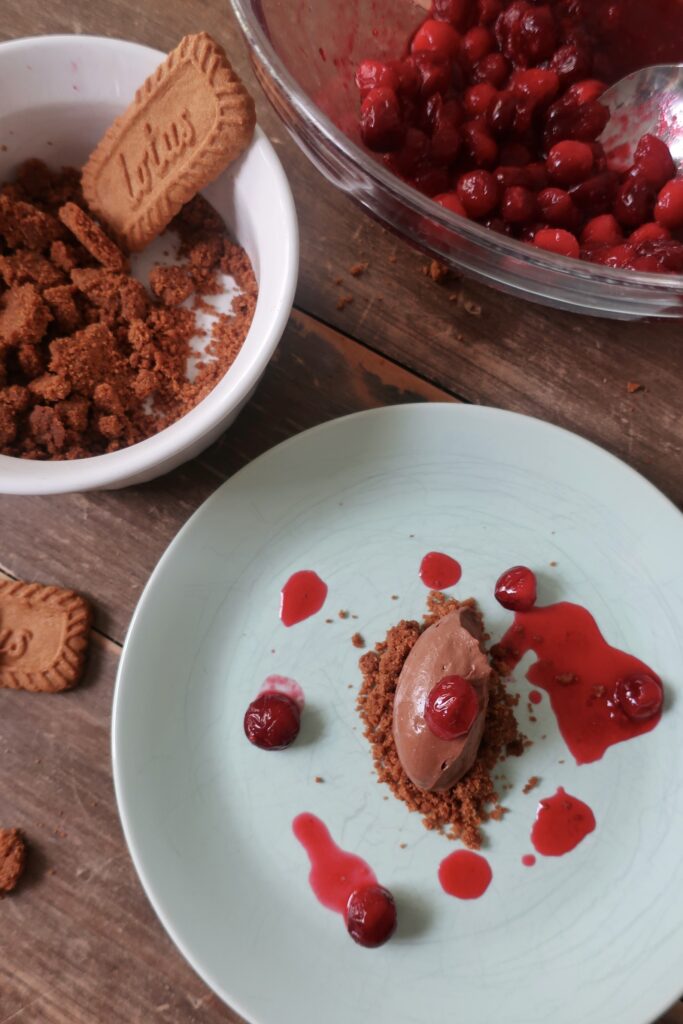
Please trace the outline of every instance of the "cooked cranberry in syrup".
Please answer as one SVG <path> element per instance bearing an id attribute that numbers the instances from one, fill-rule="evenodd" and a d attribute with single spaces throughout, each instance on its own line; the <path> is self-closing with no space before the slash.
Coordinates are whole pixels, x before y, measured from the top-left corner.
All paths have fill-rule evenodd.
<path id="1" fill-rule="evenodd" d="M 532 570 L 524 566 L 515 566 L 502 574 L 497 581 L 495 587 L 495 596 L 499 603 L 507 609 L 517 611 L 527 611 L 535 604 L 537 593 L 536 578 Z"/>
<path id="2" fill-rule="evenodd" d="M 263 692 L 250 703 L 244 716 L 244 732 L 251 743 L 263 750 L 282 750 L 289 746 L 297 737 L 300 727 L 300 708 L 293 699 L 283 693 Z"/>
<path id="3" fill-rule="evenodd" d="M 364 60 L 355 73 L 360 95 L 360 134 L 367 147 L 382 154 L 390 169 L 447 208 L 558 255 L 583 258 L 608 266 L 656 272 L 683 272 L 683 187 L 665 143 L 653 136 L 643 136 L 629 168 L 619 152 L 606 154 L 598 140 L 610 117 L 600 98 L 608 84 L 643 66 L 683 61 L 683 5 L 677 0 L 485 0 L 436 0 L 397 60 Z M 669 235 L 639 234 L 643 226 L 657 224 Z M 511 180 L 510 166 L 531 172 L 525 180 Z M 606 215 L 615 219 L 619 227 L 594 225 L 595 219 Z"/>

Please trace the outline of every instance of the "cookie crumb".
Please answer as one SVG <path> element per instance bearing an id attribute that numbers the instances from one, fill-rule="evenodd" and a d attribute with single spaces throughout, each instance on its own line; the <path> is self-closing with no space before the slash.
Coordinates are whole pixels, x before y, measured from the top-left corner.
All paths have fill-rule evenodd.
<path id="1" fill-rule="evenodd" d="M 359 277 L 363 275 L 368 268 L 369 265 L 368 262 L 362 262 L 360 261 L 353 264 L 349 267 L 349 273 L 354 277 Z"/>
<path id="2" fill-rule="evenodd" d="M 645 390 L 643 385 L 640 383 L 628 381 L 626 386 L 628 394 L 633 394 Z"/>
<path id="3" fill-rule="evenodd" d="M 321 775 L 316 775 L 314 778 L 314 782 L 317 784 L 321 784 L 324 783 L 324 779 Z"/>
<path id="4" fill-rule="evenodd" d="M 26 843 L 20 830 L 16 828 L 0 828 L 0 894 L 12 892 L 16 887 L 24 871 L 26 859 Z"/>
<path id="5" fill-rule="evenodd" d="M 463 299 L 462 305 L 465 312 L 474 317 L 480 317 L 482 313 L 482 308 L 480 304 L 468 299 Z"/>
<path id="6" fill-rule="evenodd" d="M 401 849 L 405 849 L 407 848 L 407 844 L 405 843 L 400 843 L 399 846 Z"/>
<path id="7" fill-rule="evenodd" d="M 339 618 L 344 620 L 349 618 L 349 614 L 350 614 L 348 610 L 339 610 L 338 615 Z"/>
<path id="8" fill-rule="evenodd" d="M 439 283 L 447 279 L 450 275 L 450 271 L 447 265 L 437 260 L 431 260 L 429 264 L 423 265 L 422 270 L 423 274 L 430 277 L 434 282 Z"/>
<path id="9" fill-rule="evenodd" d="M 355 632 L 351 638 L 351 642 L 353 646 L 360 649 L 365 647 L 365 642 L 363 636 L 359 632 Z"/>
<path id="10" fill-rule="evenodd" d="M 346 307 L 354 301 L 353 295 L 349 294 L 343 294 L 339 296 L 336 306 L 337 311 L 343 311 Z"/>
<path id="11" fill-rule="evenodd" d="M 527 794 L 539 785 L 540 781 L 540 777 L 534 775 L 530 777 L 524 786 L 522 790 L 523 794 Z"/>
<path id="12" fill-rule="evenodd" d="M 549 566 L 555 568 L 553 567 L 557 567 L 558 563 L 558 562 L 554 560 L 549 562 Z"/>

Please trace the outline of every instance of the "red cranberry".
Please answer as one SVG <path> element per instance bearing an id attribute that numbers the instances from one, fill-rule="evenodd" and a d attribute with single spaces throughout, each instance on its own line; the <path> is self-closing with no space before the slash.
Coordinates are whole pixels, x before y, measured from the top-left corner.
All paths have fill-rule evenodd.
<path id="1" fill-rule="evenodd" d="M 490 25 L 494 23 L 501 13 L 503 6 L 501 0 L 478 0 L 478 20 L 481 25 Z"/>
<path id="2" fill-rule="evenodd" d="M 576 238 L 572 233 L 560 228 L 552 229 L 548 228 L 538 230 L 535 235 L 532 243 L 538 247 L 557 254 L 569 257 L 578 258 L 580 254 L 580 249 L 579 244 Z"/>
<path id="3" fill-rule="evenodd" d="M 618 175 L 611 171 L 605 171 L 590 178 L 570 190 L 573 201 L 582 211 L 591 215 L 596 215 L 607 212 L 611 209 L 618 185 Z"/>
<path id="4" fill-rule="evenodd" d="M 526 168 L 522 166 L 500 166 L 494 172 L 494 176 L 502 190 L 514 186 L 518 186 L 529 189 L 531 180 Z"/>
<path id="5" fill-rule="evenodd" d="M 643 721 L 658 715 L 663 705 L 663 688 L 658 679 L 646 672 L 638 672 L 623 678 L 617 682 L 615 692 L 615 700 L 627 716 L 634 721 Z"/>
<path id="6" fill-rule="evenodd" d="M 515 91 L 528 97 L 534 109 L 544 108 L 555 99 L 560 87 L 559 77 L 553 70 L 536 69 L 518 70 L 511 77 L 511 86 Z"/>
<path id="7" fill-rule="evenodd" d="M 595 141 L 601 134 L 609 119 L 609 110 L 597 100 L 580 105 L 573 101 L 568 102 L 566 96 L 556 100 L 547 111 L 544 133 L 544 144 L 548 150 L 557 142 L 569 139 L 590 142 Z"/>
<path id="8" fill-rule="evenodd" d="M 539 191 L 545 188 L 548 184 L 548 177 L 545 163 L 537 162 L 531 162 L 527 164 L 526 169 L 530 179 L 530 185 L 535 191 Z"/>
<path id="9" fill-rule="evenodd" d="M 635 174 L 628 176 L 624 182 L 618 188 L 614 202 L 613 211 L 616 218 L 624 226 L 634 228 L 652 219 L 652 212 L 655 195 L 655 190 L 644 180 Z"/>
<path id="10" fill-rule="evenodd" d="M 486 217 L 496 208 L 499 198 L 499 186 L 492 174 L 485 170 L 468 171 L 460 177 L 457 184 L 457 194 L 468 215 L 475 218 Z"/>
<path id="11" fill-rule="evenodd" d="M 513 0 L 512 4 L 499 17 L 496 23 L 496 33 L 502 53 L 520 68 L 538 64 L 550 57 L 555 49 L 557 38 L 557 27 L 551 8 L 547 5 L 532 7 L 524 0 Z"/>
<path id="12" fill-rule="evenodd" d="M 460 31 L 464 31 L 471 22 L 473 14 L 473 0 L 434 0 L 433 5 L 433 11 L 434 17 L 448 22 Z"/>
<path id="13" fill-rule="evenodd" d="M 673 240 L 662 239 L 641 242 L 631 247 L 635 250 L 632 265 L 636 270 L 672 273 L 683 273 L 683 243 Z"/>
<path id="14" fill-rule="evenodd" d="M 527 188 L 520 186 L 510 186 L 504 191 L 500 206 L 500 210 L 503 220 L 509 223 L 518 225 L 527 224 L 535 220 L 538 214 L 538 204 L 535 194 Z"/>
<path id="15" fill-rule="evenodd" d="M 671 235 L 669 231 L 661 225 L 654 222 L 649 222 L 634 230 L 629 237 L 630 244 L 637 245 L 644 242 L 671 240 Z"/>
<path id="16" fill-rule="evenodd" d="M 391 167 L 400 174 L 407 177 L 413 176 L 426 159 L 429 151 L 430 141 L 425 133 L 415 128 L 408 128 L 403 145 L 397 152 L 391 155 Z"/>
<path id="17" fill-rule="evenodd" d="M 280 750 L 289 746 L 298 736 L 300 725 L 300 711 L 295 701 L 285 694 L 274 692 L 261 693 L 248 707 L 244 719 L 244 730 L 249 742 L 264 750 Z"/>
<path id="18" fill-rule="evenodd" d="M 494 50 L 495 44 L 495 39 L 490 30 L 480 25 L 472 28 L 467 32 L 463 38 L 462 45 L 462 54 L 467 64 L 471 67 Z"/>
<path id="19" fill-rule="evenodd" d="M 416 173 L 414 180 L 414 187 L 426 195 L 432 197 L 443 192 L 449 187 L 450 181 L 449 173 L 445 167 L 427 166 Z"/>
<path id="20" fill-rule="evenodd" d="M 508 62 L 502 54 L 493 52 L 483 57 L 474 65 L 471 76 L 473 84 L 487 82 L 499 89 L 504 85 L 509 76 L 510 70 L 510 66 Z"/>
<path id="21" fill-rule="evenodd" d="M 589 144 L 574 140 L 567 140 L 558 143 L 552 147 L 548 154 L 546 164 L 550 180 L 561 186 L 568 187 L 579 183 L 589 177 L 593 166 L 593 152 Z"/>
<path id="22" fill-rule="evenodd" d="M 498 145 L 479 121 L 469 121 L 462 125 L 462 134 L 464 147 L 470 160 L 475 166 L 489 168 L 496 164 L 498 155 Z"/>
<path id="23" fill-rule="evenodd" d="M 411 53 L 429 53 L 437 62 L 446 62 L 455 58 L 460 53 L 461 35 L 447 22 L 427 19 L 418 28 L 411 43 Z"/>
<path id="24" fill-rule="evenodd" d="M 477 694 L 470 682 L 458 675 L 451 675 L 443 678 L 432 688 L 426 700 L 424 714 L 426 724 L 432 733 L 440 739 L 450 741 L 466 734 L 471 728 L 478 714 L 479 706 Z"/>
<path id="25" fill-rule="evenodd" d="M 511 142 L 501 147 L 500 156 L 501 165 L 508 166 L 526 167 L 530 163 L 532 158 L 529 149 L 521 143 Z"/>
<path id="26" fill-rule="evenodd" d="M 450 62 L 438 61 L 433 54 L 425 52 L 417 52 L 411 57 L 418 76 L 419 86 L 419 93 L 422 98 L 427 98 L 435 93 L 445 93 L 451 85 L 453 70 Z"/>
<path id="27" fill-rule="evenodd" d="M 515 611 L 528 611 L 534 606 L 537 594 L 536 577 L 532 570 L 524 566 L 514 566 L 502 574 L 497 581 L 494 592 L 496 598 L 501 605 L 507 609 Z"/>
<path id="28" fill-rule="evenodd" d="M 394 898 L 386 888 L 378 885 L 367 885 L 353 891 L 349 898 L 345 914 L 346 927 L 352 939 L 360 945 L 369 948 L 376 948 L 385 943 L 394 933 L 397 923 L 397 916 Z"/>
<path id="29" fill-rule="evenodd" d="M 470 118 L 486 117 L 489 110 L 492 105 L 498 97 L 498 92 L 489 82 L 485 82 L 469 87 L 465 93 L 464 100 L 464 106 L 466 112 Z"/>
<path id="30" fill-rule="evenodd" d="M 640 139 L 635 152 L 635 165 L 639 177 L 656 189 L 661 189 L 667 181 L 675 177 L 676 168 L 668 147 L 662 140 L 650 134 L 646 134 Z"/>
<path id="31" fill-rule="evenodd" d="M 566 94 L 567 99 L 580 105 L 597 100 L 605 91 L 607 87 L 606 83 L 596 79 L 586 79 L 575 83 L 570 86 Z"/>
<path id="32" fill-rule="evenodd" d="M 491 106 L 488 117 L 488 122 L 492 131 L 498 136 L 505 136 L 511 133 L 513 129 L 517 115 L 517 98 L 511 90 L 502 92 Z"/>
<path id="33" fill-rule="evenodd" d="M 654 215 L 657 223 L 670 230 L 675 231 L 683 228 L 683 178 L 676 178 L 665 185 L 659 193 L 654 210 Z"/>
<path id="34" fill-rule="evenodd" d="M 581 242 L 585 247 L 602 246 L 617 246 L 623 242 L 623 233 L 621 227 L 615 217 L 611 214 L 603 214 L 593 218 L 586 223 L 581 236 Z"/>
<path id="35" fill-rule="evenodd" d="M 556 72 L 563 87 L 569 86 L 589 77 L 593 70 L 593 60 L 590 50 L 574 43 L 560 47 L 550 60 L 550 68 Z"/>
<path id="36" fill-rule="evenodd" d="M 356 84 L 363 98 L 372 90 L 378 88 L 388 88 L 397 93 L 400 82 L 399 76 L 394 68 L 389 64 L 376 60 L 364 60 L 358 67 L 355 78 Z"/>
<path id="37" fill-rule="evenodd" d="M 431 138 L 430 155 L 433 161 L 446 165 L 452 163 L 456 158 L 461 142 L 461 134 L 459 128 L 447 123 L 442 123 L 434 131 Z"/>
<path id="38" fill-rule="evenodd" d="M 579 219 L 577 210 L 569 193 L 562 189 L 556 188 L 546 188 L 539 192 L 537 198 L 540 217 L 547 224 L 554 227 L 563 227 L 571 229 L 576 227 Z"/>
<path id="39" fill-rule="evenodd" d="M 401 97 L 415 99 L 420 91 L 421 80 L 415 60 L 411 56 L 402 61 L 394 61 L 390 62 L 390 66 L 396 73 L 398 80 L 398 87 L 397 92 Z"/>
<path id="40" fill-rule="evenodd" d="M 395 92 L 388 88 L 377 88 L 370 91 L 361 104 L 360 129 L 362 140 L 369 149 L 379 152 L 389 152 L 398 148 L 403 140 L 405 133 L 405 128 L 401 115 L 400 106 Z"/>
<path id="41" fill-rule="evenodd" d="M 452 192 L 448 192 L 434 197 L 437 203 L 446 209 L 461 216 L 467 216 L 465 209 L 456 193 Z"/>

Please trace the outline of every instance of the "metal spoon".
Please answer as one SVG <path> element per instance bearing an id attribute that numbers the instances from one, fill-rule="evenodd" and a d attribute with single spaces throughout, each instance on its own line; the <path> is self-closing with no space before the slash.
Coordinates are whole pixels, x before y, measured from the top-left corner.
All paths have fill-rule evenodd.
<path id="1" fill-rule="evenodd" d="M 610 109 L 610 120 L 599 140 L 604 146 L 610 168 L 619 171 L 627 170 L 632 164 L 636 146 L 641 136 L 647 133 L 655 135 L 667 144 L 679 172 L 683 167 L 683 64 L 650 66 L 635 72 L 621 79 L 607 89 L 599 100 Z"/>

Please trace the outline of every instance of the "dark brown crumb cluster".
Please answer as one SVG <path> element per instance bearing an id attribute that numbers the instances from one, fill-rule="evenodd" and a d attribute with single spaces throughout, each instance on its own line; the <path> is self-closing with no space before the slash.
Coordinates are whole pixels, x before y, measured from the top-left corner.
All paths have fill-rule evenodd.
<path id="1" fill-rule="evenodd" d="M 489 700 L 484 737 L 474 766 L 451 790 L 437 793 L 421 790 L 412 783 L 403 770 L 394 743 L 392 731 L 393 700 L 400 672 L 409 653 L 423 630 L 443 616 L 464 606 L 477 609 L 473 599 L 461 602 L 432 591 L 428 600 L 428 613 L 422 621 L 403 620 L 389 630 L 384 641 L 376 644 L 374 650 L 362 655 L 359 664 L 363 676 L 357 706 L 365 727 L 364 733 L 371 745 L 374 765 L 380 782 L 385 782 L 397 797 L 406 803 L 409 808 L 421 814 L 426 828 L 440 831 L 474 849 L 479 849 L 482 839 L 480 826 L 489 819 L 499 820 L 505 812 L 492 776 L 495 766 L 508 756 L 521 756 L 528 742 L 519 731 L 513 710 L 518 698 L 507 691 L 495 670 L 489 688 Z"/>
<path id="2" fill-rule="evenodd" d="M 184 208 L 170 227 L 178 233 L 183 266 L 157 266 L 150 276 L 151 295 L 128 271 L 128 255 L 111 239 L 84 206 L 78 170 L 52 171 L 39 161 L 30 160 L 20 168 L 15 181 L 0 187 L 0 453 L 30 459 L 73 459 L 118 450 L 150 436 L 185 414 L 208 394 L 234 361 L 251 323 L 257 296 L 256 281 L 247 255 L 228 236 L 222 220 L 199 195 Z M 232 275 L 241 291 L 233 301 L 232 315 L 216 315 L 202 360 L 192 382 L 186 374 L 197 329 L 195 310 L 179 305 L 194 294 L 197 309 L 205 296 L 221 292 L 220 273 Z"/>
<path id="3" fill-rule="evenodd" d="M 26 858 L 26 846 L 20 831 L 15 828 L 0 828 L 0 894 L 9 893 L 15 889 L 24 870 Z"/>

